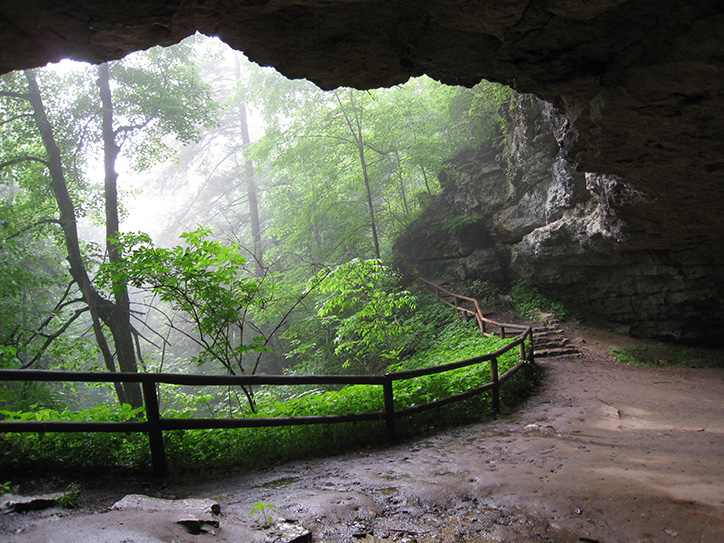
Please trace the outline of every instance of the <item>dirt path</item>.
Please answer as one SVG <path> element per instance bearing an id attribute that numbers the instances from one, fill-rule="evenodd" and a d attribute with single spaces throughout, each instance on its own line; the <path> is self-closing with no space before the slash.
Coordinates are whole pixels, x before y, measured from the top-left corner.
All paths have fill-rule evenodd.
<path id="1" fill-rule="evenodd" d="M 172 527 L 171 517 L 149 512 L 89 512 L 60 516 L 49 514 L 20 518 L 5 514 L 4 536 L 10 541 L 88 541 L 121 543 L 168 541 L 264 541 L 270 534 L 252 528 L 255 515 L 248 515 L 257 502 L 274 505 L 272 515 L 293 520 L 311 531 L 315 541 L 418 542 L 595 542 L 604 543 L 655 542 L 718 543 L 724 541 L 724 370 L 632 368 L 611 360 L 601 342 L 590 337 L 580 345 L 584 358 L 541 360 L 546 375 L 543 390 L 518 411 L 488 424 L 470 425 L 381 450 L 357 452 L 316 461 L 294 462 L 256 473 L 211 475 L 202 481 L 174 481 L 163 489 L 145 488 L 138 492 L 178 497 L 213 498 L 221 503 L 220 531 L 193 536 Z"/>

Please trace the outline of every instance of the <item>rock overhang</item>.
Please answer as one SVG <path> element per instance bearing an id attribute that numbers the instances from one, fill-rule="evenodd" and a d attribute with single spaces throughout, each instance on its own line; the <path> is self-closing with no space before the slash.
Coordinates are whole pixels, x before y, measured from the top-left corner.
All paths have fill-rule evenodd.
<path id="1" fill-rule="evenodd" d="M 584 170 L 611 173 L 644 183 L 648 179 L 666 177 L 705 179 L 724 172 L 724 129 L 722 101 L 724 82 L 724 7 L 718 1 L 624 0 L 426 0 L 254 0 L 231 2 L 220 0 L 152 0 L 141 3 L 128 0 L 61 1 L 32 0 L 0 6 L 0 72 L 42 65 L 66 57 L 95 62 L 118 58 L 134 50 L 173 44 L 197 31 L 218 37 L 261 64 L 272 65 L 290 78 L 306 78 L 327 89 L 343 86 L 368 88 L 393 85 L 424 73 L 447 84 L 473 85 L 483 78 L 507 84 L 523 92 L 532 92 L 564 109 L 577 129 L 576 157 Z"/>

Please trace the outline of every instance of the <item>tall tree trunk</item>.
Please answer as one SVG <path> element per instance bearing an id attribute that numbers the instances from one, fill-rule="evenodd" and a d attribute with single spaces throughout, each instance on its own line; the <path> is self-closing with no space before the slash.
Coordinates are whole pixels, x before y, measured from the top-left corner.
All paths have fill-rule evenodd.
<path id="1" fill-rule="evenodd" d="M 367 200 L 369 211 L 374 250 L 376 259 L 381 259 L 380 249 L 372 196 L 369 177 L 367 170 L 367 164 L 364 152 L 364 141 L 362 138 L 361 128 L 358 122 L 358 140 L 357 145 L 363 174 L 363 178 L 366 191 Z"/>
<path id="2" fill-rule="evenodd" d="M 253 241 L 253 255 L 255 262 L 255 274 L 258 278 L 264 276 L 263 256 L 261 240 L 261 232 L 258 205 L 257 190 L 254 175 L 254 169 L 252 161 L 244 156 L 244 172 L 251 225 L 251 230 Z M 247 115 L 247 109 L 245 104 L 240 103 L 236 105 L 239 113 L 240 131 L 242 143 L 242 147 L 245 151 L 251 143 L 249 133 Z M 235 55 L 235 73 L 237 81 L 241 78 L 241 73 L 239 57 Z"/>
<path id="3" fill-rule="evenodd" d="M 261 231 L 258 205 L 257 190 L 254 175 L 254 169 L 252 161 L 245 158 L 244 167 L 244 175 L 246 183 L 247 195 L 251 225 L 251 230 L 253 241 L 253 252 L 255 263 L 255 274 L 258 278 L 264 276 L 263 254 L 261 240 Z M 249 146 L 250 142 L 247 120 L 247 112 L 245 104 L 239 104 L 240 128 L 243 148 L 245 149 Z"/>
<path id="4" fill-rule="evenodd" d="M 360 117 L 357 110 L 354 111 L 354 118 L 355 122 L 353 125 L 352 120 L 345 109 L 337 92 L 335 90 L 335 97 L 342 112 L 351 135 L 355 142 L 358 152 L 363 175 L 363 180 L 366 192 L 369 215 L 370 215 L 370 222 L 375 258 L 379 260 L 381 258 L 379 242 L 370 182 L 367 169 L 367 163 L 364 150 L 364 140 L 361 127 Z"/>
<path id="5" fill-rule="evenodd" d="M 109 65 L 105 63 L 98 66 L 98 78 L 97 83 L 101 100 L 102 116 L 102 137 L 104 152 L 104 182 L 106 226 L 106 244 L 109 261 L 116 264 L 119 260 L 118 244 L 114 240 L 119 232 L 119 220 L 117 186 L 118 175 L 115 166 L 121 148 L 116 144 L 113 126 L 113 105 L 110 84 Z M 138 372 L 132 328 L 130 322 L 130 301 L 126 282 L 113 281 L 113 291 L 115 303 L 114 311 L 110 314 L 108 323 L 113 336 L 119 368 L 124 372 Z M 140 389 L 137 384 L 128 383 L 124 385 L 129 402 L 135 407 L 142 404 Z"/>
<path id="6" fill-rule="evenodd" d="M 402 200 L 403 206 L 404 216 L 407 217 L 409 216 L 409 208 L 407 200 L 403 172 L 402 174 L 401 160 L 399 155 L 399 151 L 396 150 L 395 153 L 397 160 L 398 167 L 397 170 L 398 175 L 400 184 L 400 195 Z"/>
<path id="7" fill-rule="evenodd" d="M 48 156 L 47 166 L 51 177 L 51 188 L 59 210 L 59 222 L 63 232 L 71 275 L 78 286 L 91 313 L 94 333 L 102 352 L 107 369 L 112 372 L 116 372 L 116 366 L 101 327 L 101 319 L 108 324 L 108 316 L 114 312 L 114 305 L 100 296 L 92 285 L 83 261 L 77 230 L 77 221 L 74 206 L 69 194 L 62 164 L 60 148 L 56 144 L 51 124 L 48 119 L 38 84 L 34 72 L 26 70 L 25 74 L 29 90 L 28 98 L 33 108 L 35 121 Z M 141 405 L 140 388 L 137 400 L 134 396 L 129 396 L 122 385 L 116 384 L 116 391 L 120 403 L 129 403 L 134 406 Z"/>

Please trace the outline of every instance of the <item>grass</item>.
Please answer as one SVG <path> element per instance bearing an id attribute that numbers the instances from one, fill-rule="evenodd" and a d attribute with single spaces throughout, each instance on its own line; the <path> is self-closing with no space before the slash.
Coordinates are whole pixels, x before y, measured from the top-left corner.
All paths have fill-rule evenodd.
<path id="1" fill-rule="evenodd" d="M 59 506 L 66 509 L 75 509 L 79 508 L 79 500 L 82 489 L 79 483 L 75 482 L 69 484 L 65 492 L 56 500 Z"/>
<path id="2" fill-rule="evenodd" d="M 724 368 L 724 358 L 703 350 L 698 350 L 672 345 L 630 345 L 612 350 L 611 355 L 621 362 L 631 365 L 654 367 L 683 367 L 696 368 L 715 367 Z"/>

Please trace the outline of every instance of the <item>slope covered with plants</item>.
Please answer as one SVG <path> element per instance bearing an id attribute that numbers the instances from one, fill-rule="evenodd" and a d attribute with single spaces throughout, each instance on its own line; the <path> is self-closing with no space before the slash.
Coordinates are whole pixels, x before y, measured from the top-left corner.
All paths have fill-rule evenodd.
<path id="1" fill-rule="evenodd" d="M 214 40 L 197 37 L 169 49 L 155 49 L 96 67 L 70 64 L 5 75 L 0 80 L 0 257 L 1 275 L 0 366 L 5 369 L 49 369 L 249 375 L 264 373 L 370 374 L 452 361 L 497 349 L 500 345 L 445 317 L 422 297 L 401 287 L 399 276 L 388 267 L 392 243 L 440 188 L 437 176 L 459 151 L 502 136 L 508 128 L 499 110 L 512 91 L 484 82 L 472 89 L 442 86 L 425 77 L 379 91 L 337 90 L 325 93 L 306 81 L 291 81 L 252 64 Z M 357 385 L 335 390 L 289 390 L 249 387 L 206 390 L 167 386 L 160 390 L 164 416 L 256 416 L 379 410 L 380 395 Z M 139 386 L 131 384 L 97 385 L 1 382 L 2 416 L 8 420 L 126 420 L 144 416 Z M 10 465 L 45 464 L 55 457 L 59 465 L 138 465 L 144 462 L 145 437 L 130 435 L 7 435 L 2 438 L 3 462 Z M 355 430 L 318 428 L 259 431 L 194 431 L 173 433 L 168 442 L 171 457 L 188 468 L 195 460 L 241 463 L 288 454 L 296 434 L 352 436 Z M 483 365 L 442 378 L 423 378 L 416 386 L 399 384 L 394 397 L 401 407 L 475 385 L 486 370 Z M 467 406 L 449 411 L 456 421 L 483 408 Z M 256 443 L 267 443 L 268 453 L 244 451 Z M 324 439 L 303 438 L 314 449 Z"/>

